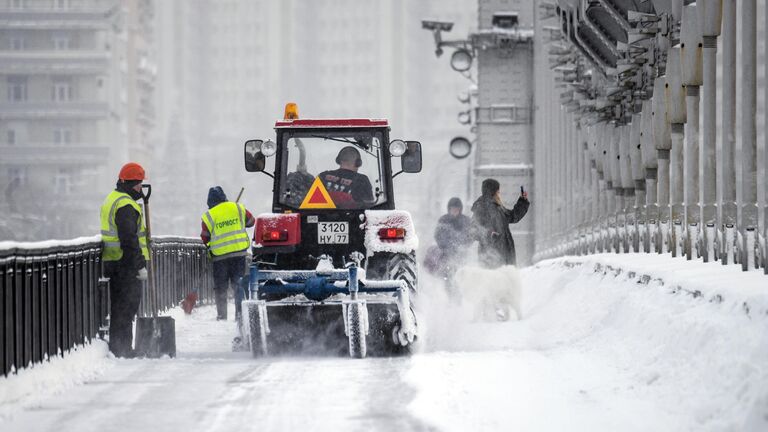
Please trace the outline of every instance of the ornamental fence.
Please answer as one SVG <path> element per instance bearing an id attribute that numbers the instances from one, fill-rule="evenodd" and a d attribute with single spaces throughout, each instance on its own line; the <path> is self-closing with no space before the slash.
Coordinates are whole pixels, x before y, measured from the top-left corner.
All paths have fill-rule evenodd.
<path id="1" fill-rule="evenodd" d="M 62 242 L 17 243 L 8 242 L 0 243 L 0 367 L 5 376 L 18 370 L 54 357 L 66 355 L 74 346 L 88 344 L 96 337 L 103 337 L 108 327 L 109 305 L 109 280 L 102 277 L 101 239 L 97 236 Z M 161 237 L 152 240 L 152 258 L 155 264 L 155 277 L 158 295 L 157 310 L 163 312 L 175 306 L 191 291 L 197 290 L 200 302 L 208 302 L 213 300 L 212 268 L 205 247 L 200 240 L 180 237 Z M 152 315 L 152 310 L 144 288 L 139 314 L 145 316 Z"/>

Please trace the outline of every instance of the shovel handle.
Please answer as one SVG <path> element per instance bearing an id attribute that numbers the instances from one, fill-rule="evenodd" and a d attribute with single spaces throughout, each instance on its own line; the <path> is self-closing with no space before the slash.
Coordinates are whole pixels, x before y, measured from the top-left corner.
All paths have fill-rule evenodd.
<path id="1" fill-rule="evenodd" d="M 152 315 L 155 319 L 157 316 L 157 295 L 154 276 L 154 260 L 150 259 L 152 258 L 151 227 L 150 218 L 149 196 L 151 195 L 151 185 L 148 184 L 141 187 L 148 189 L 148 193 L 144 195 L 143 199 L 144 207 L 145 227 L 145 231 L 147 246 L 150 252 L 150 258 L 147 263 L 149 292 L 150 300 L 150 306 L 152 310 Z"/>
<path id="2" fill-rule="evenodd" d="M 240 191 L 235 202 L 238 203 L 241 198 L 244 191 L 244 187 L 241 187 Z"/>
<path id="3" fill-rule="evenodd" d="M 142 188 L 145 189 L 147 189 L 147 191 L 143 196 L 144 201 L 146 202 L 150 197 L 152 192 L 152 188 L 151 184 L 142 184 Z"/>

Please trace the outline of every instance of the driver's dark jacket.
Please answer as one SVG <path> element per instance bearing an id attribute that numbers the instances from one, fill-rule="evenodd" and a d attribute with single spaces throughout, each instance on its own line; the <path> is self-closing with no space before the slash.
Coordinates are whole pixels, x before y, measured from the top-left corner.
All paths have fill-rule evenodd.
<path id="1" fill-rule="evenodd" d="M 353 201 L 357 203 L 372 202 L 373 200 L 372 186 L 367 176 L 347 169 L 340 168 L 336 170 L 322 172 L 319 176 L 329 194 L 337 205 L 343 204 L 345 202 Z"/>

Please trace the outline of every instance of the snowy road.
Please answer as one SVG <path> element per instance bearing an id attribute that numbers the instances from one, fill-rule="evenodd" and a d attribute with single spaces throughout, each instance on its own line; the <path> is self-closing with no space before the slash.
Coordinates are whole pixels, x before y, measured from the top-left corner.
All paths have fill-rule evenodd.
<path id="1" fill-rule="evenodd" d="M 216 322 L 213 307 L 203 307 L 190 318 L 177 315 L 178 358 L 154 360 L 112 360 L 113 366 L 99 377 L 26 409 L 13 417 L 3 430 L 34 431 L 107 431 L 114 430 L 189 431 L 232 431 L 235 426 L 258 425 L 261 430 L 313 430 L 319 425 L 328 430 L 429 430 L 422 421 L 407 413 L 407 405 L 415 392 L 403 379 L 411 358 L 351 360 L 346 358 L 307 358 L 297 357 L 254 361 L 248 353 L 231 353 L 229 345 L 234 329 L 234 322 Z"/>
<path id="2" fill-rule="evenodd" d="M 714 266 L 668 259 L 604 257 L 566 267 L 559 261 L 521 272 L 523 320 L 504 323 L 479 323 L 471 321 L 467 308 L 451 306 L 432 283 L 422 288 L 432 301 L 423 313 L 424 351 L 409 358 L 377 359 L 317 358 L 299 357 L 253 360 L 249 354 L 228 352 L 234 324 L 214 321 L 212 308 L 202 308 L 190 317 L 177 315 L 178 359 L 116 360 L 105 357 L 103 346 L 87 348 L 88 360 L 72 360 L 67 368 L 55 362 L 0 383 L 0 428 L 4 431 L 94 431 L 151 430 L 155 431 L 280 430 L 557 430 L 768 430 L 768 305 L 761 275 L 733 276 Z M 33 382 L 48 382 L 58 394 L 50 396 L 2 396 L 2 391 Z M 88 362 L 97 363 L 101 373 L 78 384 L 56 382 L 56 373 L 89 366 Z M 594 272 L 594 263 L 628 267 L 623 271 Z M 695 297 L 673 288 L 683 281 L 701 292 Z M 484 292 L 480 283 L 467 295 L 469 304 Z M 638 282 L 645 268 L 658 280 Z M 718 269 L 717 277 L 702 273 L 703 269 Z M 31 378 L 42 372 L 47 380 Z"/>

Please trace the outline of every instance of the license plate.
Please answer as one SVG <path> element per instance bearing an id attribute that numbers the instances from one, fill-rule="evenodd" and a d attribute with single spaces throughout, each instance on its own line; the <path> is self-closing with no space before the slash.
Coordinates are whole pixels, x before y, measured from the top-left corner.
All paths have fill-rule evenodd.
<path id="1" fill-rule="evenodd" d="M 348 222 L 318 222 L 318 244 L 349 244 L 349 226 Z"/>

